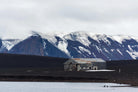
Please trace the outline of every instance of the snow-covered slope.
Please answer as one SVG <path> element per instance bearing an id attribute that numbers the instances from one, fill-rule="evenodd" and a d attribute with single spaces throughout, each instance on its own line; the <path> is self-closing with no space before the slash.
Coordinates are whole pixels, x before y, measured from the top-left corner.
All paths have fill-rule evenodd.
<path id="1" fill-rule="evenodd" d="M 22 40 L 16 39 L 3 39 L 5 40 L 1 40 L 1 44 L 2 44 L 0 48 L 0 52 L 4 52 L 2 53 L 7 52 L 13 47 L 21 41 Z"/>
<path id="2" fill-rule="evenodd" d="M 2 40 L 2 46 L 6 48 L 8 51 L 14 46 L 22 40 L 15 39 L 11 39 L 13 40 L 10 39 L 8 40 Z"/>
<path id="3" fill-rule="evenodd" d="M 60 57 L 73 58 L 71 57 L 78 58 L 102 58 L 106 60 L 123 60 L 134 59 L 138 59 L 138 41 L 137 37 L 128 36 L 120 35 L 113 36 L 109 35 L 101 34 L 95 34 L 88 32 L 80 32 L 62 33 L 58 33 L 48 34 L 50 33 L 45 34 L 32 31 L 32 36 L 31 36 L 27 38 L 22 41 L 17 40 L 11 41 L 2 41 L 2 47 L 3 47 L 7 48 L 8 52 L 8 53 L 27 54 L 42 55 L 47 56 Z"/>

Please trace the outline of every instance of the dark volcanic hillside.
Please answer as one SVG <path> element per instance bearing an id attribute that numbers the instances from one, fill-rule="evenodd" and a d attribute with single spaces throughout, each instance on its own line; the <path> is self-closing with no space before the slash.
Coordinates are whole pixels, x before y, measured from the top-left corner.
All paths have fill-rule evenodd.
<path id="1" fill-rule="evenodd" d="M 107 70 L 108 69 L 116 70 L 113 72 L 74 72 L 76 71 L 69 72 L 65 72 L 64 69 L 64 62 L 68 60 L 69 59 L 62 58 L 58 58 L 42 56 L 29 55 L 25 55 L 7 54 L 0 54 L 0 81 L 44 81 L 52 81 L 56 82 L 56 81 L 61 82 L 65 81 L 68 82 L 102 82 L 121 83 L 126 83 L 134 85 L 138 85 L 138 79 L 137 81 L 138 73 L 138 60 L 131 60 L 113 61 L 107 61 L 106 66 Z"/>
<path id="2" fill-rule="evenodd" d="M 36 55 L 44 56 L 43 44 L 42 39 L 40 36 L 32 36 L 30 37 L 25 40 L 20 42 L 20 43 L 16 45 L 11 49 L 9 53 L 19 54 L 23 54 Z"/>
<path id="3" fill-rule="evenodd" d="M 7 53 L 24 54 L 31 55 L 50 56 L 55 57 L 74 58 L 101 58 L 105 60 L 123 60 L 138 59 L 138 39 L 133 37 L 120 35 L 116 36 L 111 36 L 99 34 L 94 34 L 82 32 L 75 32 L 67 34 L 49 34 L 45 35 L 40 33 L 34 32 L 32 36 L 29 37 L 24 40 L 16 42 L 15 41 L 13 46 L 12 42 L 8 41 L 4 42 L 7 44 L 2 44 L 2 48 L 3 47 L 7 48 Z M 3 53 L 3 51 L 1 48 L 0 52 Z M 8 47 L 7 45 L 8 43 Z"/>
<path id="4" fill-rule="evenodd" d="M 40 35 L 37 34 L 37 35 L 32 36 L 21 42 L 13 47 L 9 52 L 9 53 L 20 54 L 36 55 L 45 56 L 60 57 L 67 57 L 67 55 L 63 52 L 51 44 L 48 40 L 44 39 L 42 39 Z"/>
<path id="5" fill-rule="evenodd" d="M 53 70 L 51 69 L 55 69 L 55 70 L 59 68 L 63 70 L 63 63 L 68 59 L 62 58 L 58 58 L 50 57 L 42 56 L 28 55 L 24 55 L 8 54 L 0 54 L 0 69 L 4 68 L 5 69 L 11 68 L 10 69 L 14 68 L 18 69 L 16 68 L 47 68 Z"/>

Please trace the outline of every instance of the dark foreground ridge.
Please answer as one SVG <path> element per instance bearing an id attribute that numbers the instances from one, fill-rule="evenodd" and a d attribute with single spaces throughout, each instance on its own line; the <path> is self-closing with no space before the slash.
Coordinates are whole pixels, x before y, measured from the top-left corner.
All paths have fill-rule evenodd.
<path id="1" fill-rule="evenodd" d="M 104 82 L 123 83 L 130 84 L 134 86 L 138 86 L 138 60 L 134 60 L 116 61 L 107 61 L 107 69 L 111 69 L 116 71 L 114 72 L 64 72 L 63 63 L 69 59 L 63 58 L 44 57 L 40 56 L 23 55 L 7 54 L 0 54 L 0 80 L 3 81 L 57 81 L 62 82 L 60 81 L 75 82 Z"/>

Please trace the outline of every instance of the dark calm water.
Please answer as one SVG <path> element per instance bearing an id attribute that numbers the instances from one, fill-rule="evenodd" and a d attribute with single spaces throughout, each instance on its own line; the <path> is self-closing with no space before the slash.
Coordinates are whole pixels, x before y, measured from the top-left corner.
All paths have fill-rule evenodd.
<path id="1" fill-rule="evenodd" d="M 107 83 L 80 83 L 64 82 L 0 82 L 0 91 L 3 92 L 138 92 L 138 88 L 136 87 L 131 87 L 128 85 L 121 84 Z"/>

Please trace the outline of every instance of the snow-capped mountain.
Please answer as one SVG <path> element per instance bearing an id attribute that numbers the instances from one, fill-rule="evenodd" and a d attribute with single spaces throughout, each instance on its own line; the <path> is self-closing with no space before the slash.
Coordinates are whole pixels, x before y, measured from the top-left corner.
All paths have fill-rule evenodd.
<path id="1" fill-rule="evenodd" d="M 80 32 L 64 33 L 58 34 L 60 33 L 48 34 L 44 34 L 36 32 L 32 32 L 32 35 L 29 37 L 25 39 L 21 40 L 0 40 L 0 51 L 1 53 L 6 52 L 6 53 L 25 54 L 35 55 L 48 56 L 56 57 L 75 58 L 102 58 L 105 60 L 121 60 L 138 59 L 138 40 L 136 37 L 126 36 L 121 35 L 111 36 L 103 34 L 96 34 L 85 32 Z"/>
<path id="2" fill-rule="evenodd" d="M 18 43 L 22 40 L 16 39 L 6 39 L 4 40 L 0 40 L 0 52 L 7 53 L 5 52 L 9 53 L 7 52 Z"/>

